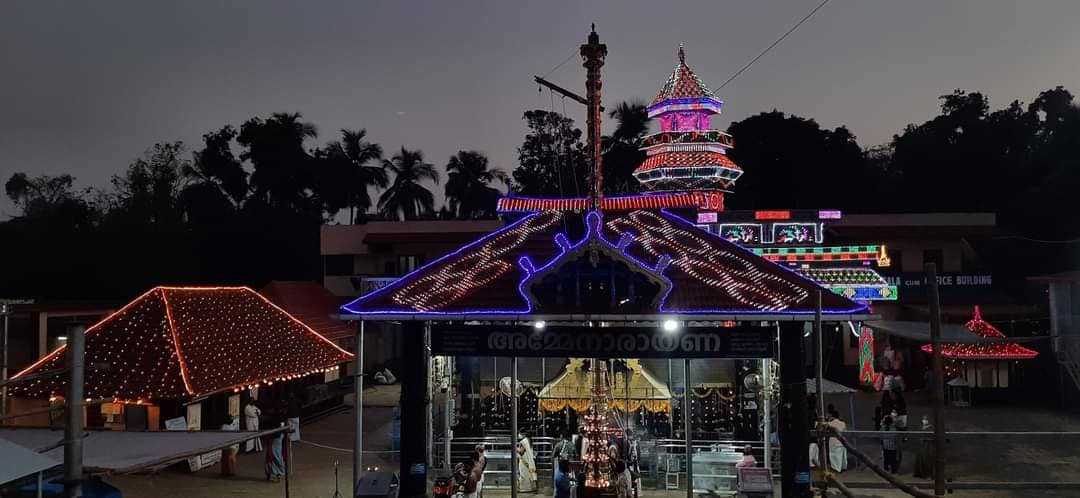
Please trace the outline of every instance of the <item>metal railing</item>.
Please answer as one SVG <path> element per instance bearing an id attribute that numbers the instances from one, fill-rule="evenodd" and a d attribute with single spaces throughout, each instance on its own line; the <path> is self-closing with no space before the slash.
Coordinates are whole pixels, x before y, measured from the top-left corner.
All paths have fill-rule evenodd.
<path id="1" fill-rule="evenodd" d="M 663 487 L 667 474 L 678 474 L 680 482 L 684 483 L 687 474 L 685 439 L 654 439 L 638 441 L 639 463 L 642 479 L 657 488 Z M 457 463 L 467 461 L 476 445 L 482 445 L 488 454 L 502 454 L 513 449 L 511 437 L 507 434 L 482 437 L 452 437 L 450 444 L 450 468 Z M 764 465 L 765 444 L 761 441 L 742 441 L 730 439 L 708 440 L 695 440 L 691 443 L 696 455 L 705 452 L 728 451 L 741 452 L 746 446 L 750 446 L 759 464 Z M 538 437 L 529 438 L 535 454 L 537 470 L 544 478 L 550 479 L 553 466 L 552 451 L 555 441 L 554 437 Z M 436 439 L 435 465 L 437 469 L 445 469 L 444 440 L 440 434 Z M 775 477 L 779 477 L 780 467 L 780 448 L 774 445 L 770 450 L 771 472 Z M 496 470 L 490 466 L 485 475 L 509 474 L 509 470 Z M 486 480 L 485 487 L 499 487 L 490 486 Z"/>

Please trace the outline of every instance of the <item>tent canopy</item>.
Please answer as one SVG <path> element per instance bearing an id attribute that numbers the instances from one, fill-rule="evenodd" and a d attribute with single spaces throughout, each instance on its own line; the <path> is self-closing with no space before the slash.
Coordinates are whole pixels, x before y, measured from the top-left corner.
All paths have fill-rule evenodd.
<path id="1" fill-rule="evenodd" d="M 836 382 L 826 379 L 822 379 L 822 387 L 825 394 L 846 394 L 858 392 L 857 390 L 848 387 Z M 808 379 L 806 380 L 807 384 L 807 394 L 817 394 L 816 379 Z"/>
<path id="2" fill-rule="evenodd" d="M 0 485 L 15 481 L 61 465 L 60 461 L 49 456 L 43 455 L 31 449 L 7 440 L 0 438 Z M 61 431 L 60 438 L 64 437 Z"/>
<path id="3" fill-rule="evenodd" d="M 669 400 L 671 396 L 667 387 L 646 371 L 638 359 L 629 359 L 625 362 L 630 372 L 619 372 L 609 375 L 610 384 L 609 389 L 613 398 L 628 398 L 638 400 Z M 591 387 L 589 383 L 588 369 L 583 358 L 570 358 L 564 372 L 542 389 L 539 394 L 539 399 L 591 399 Z M 627 389 L 627 377 L 629 377 L 629 389 Z"/>
<path id="4" fill-rule="evenodd" d="M 115 473 L 120 474 L 138 471 L 143 469 L 163 467 L 190 457 L 235 445 L 258 436 L 282 432 L 288 428 L 277 428 L 272 430 L 260 432 L 214 431 L 191 431 L 132 432 L 120 431 L 88 431 L 83 441 L 83 457 L 84 467 L 91 472 Z M 36 451 L 54 446 L 64 438 L 64 430 L 26 428 L 0 428 L 0 443 L 22 448 L 38 457 L 57 462 L 63 461 L 63 445 L 40 454 Z M 5 446 L 0 446 L 0 461 L 4 476 L 8 474 L 9 457 Z M 60 463 L 53 463 L 50 467 Z"/>

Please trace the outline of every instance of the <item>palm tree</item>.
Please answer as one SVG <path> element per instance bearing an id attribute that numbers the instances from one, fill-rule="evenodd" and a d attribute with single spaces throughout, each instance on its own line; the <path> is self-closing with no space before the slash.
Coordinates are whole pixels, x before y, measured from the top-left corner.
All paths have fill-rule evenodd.
<path id="1" fill-rule="evenodd" d="M 645 154 L 639 150 L 642 140 L 648 133 L 651 120 L 648 116 L 645 103 L 638 101 L 626 101 L 619 103 L 608 115 L 617 121 L 617 126 L 611 136 L 603 137 L 603 165 L 605 181 L 605 194 L 628 194 L 638 192 L 640 188 L 638 182 L 633 176 L 633 172 L 645 158 Z"/>
<path id="2" fill-rule="evenodd" d="M 357 212 L 365 213 L 373 204 L 369 188 L 385 189 L 389 184 L 387 169 L 382 157 L 383 152 L 380 146 L 365 140 L 367 130 L 361 129 L 357 131 L 342 129 L 342 140 L 328 143 L 325 150 L 325 156 L 342 172 L 345 185 L 344 200 L 349 209 L 350 214 L 349 219 L 351 224 L 356 221 Z"/>
<path id="3" fill-rule="evenodd" d="M 447 203 L 450 211 L 459 219 L 471 219 L 489 216 L 494 216 L 497 199 L 503 192 L 489 185 L 497 180 L 509 185 L 509 177 L 503 170 L 488 168 L 488 160 L 484 155 L 476 151 L 459 151 L 456 155 L 451 157 L 446 167 L 448 178 L 445 190 Z"/>
<path id="4" fill-rule="evenodd" d="M 380 196 L 378 204 L 379 212 L 387 218 L 400 219 L 399 214 L 406 220 L 416 219 L 423 215 L 428 215 L 434 211 L 434 201 L 432 192 L 418 182 L 428 178 L 437 184 L 439 180 L 439 176 L 433 165 L 425 162 L 421 150 L 410 151 L 402 147 L 400 153 L 396 154 L 391 160 L 384 160 L 384 167 L 395 174 L 392 185 Z"/>

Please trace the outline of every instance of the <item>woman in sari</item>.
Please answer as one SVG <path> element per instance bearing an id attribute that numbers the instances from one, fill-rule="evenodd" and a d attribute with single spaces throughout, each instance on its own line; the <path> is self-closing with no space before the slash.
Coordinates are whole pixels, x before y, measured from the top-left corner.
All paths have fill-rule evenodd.
<path id="1" fill-rule="evenodd" d="M 537 490 L 537 473 L 534 454 L 528 437 L 523 434 L 519 436 L 517 448 L 519 454 L 518 465 L 518 476 L 519 490 L 526 492 L 533 492 Z"/>

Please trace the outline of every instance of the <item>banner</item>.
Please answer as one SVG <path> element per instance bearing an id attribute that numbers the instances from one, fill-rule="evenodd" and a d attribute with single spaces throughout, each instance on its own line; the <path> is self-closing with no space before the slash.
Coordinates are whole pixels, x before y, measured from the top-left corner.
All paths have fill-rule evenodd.
<path id="1" fill-rule="evenodd" d="M 748 359 L 769 358 L 773 356 L 773 341 L 776 331 L 774 327 L 745 326 L 705 328 L 686 328 L 672 332 L 661 331 L 654 327 L 579 327 L 549 326 L 543 329 L 526 326 L 451 325 L 434 328 L 431 339 L 432 354 L 457 356 L 646 358 L 705 358 Z"/>

